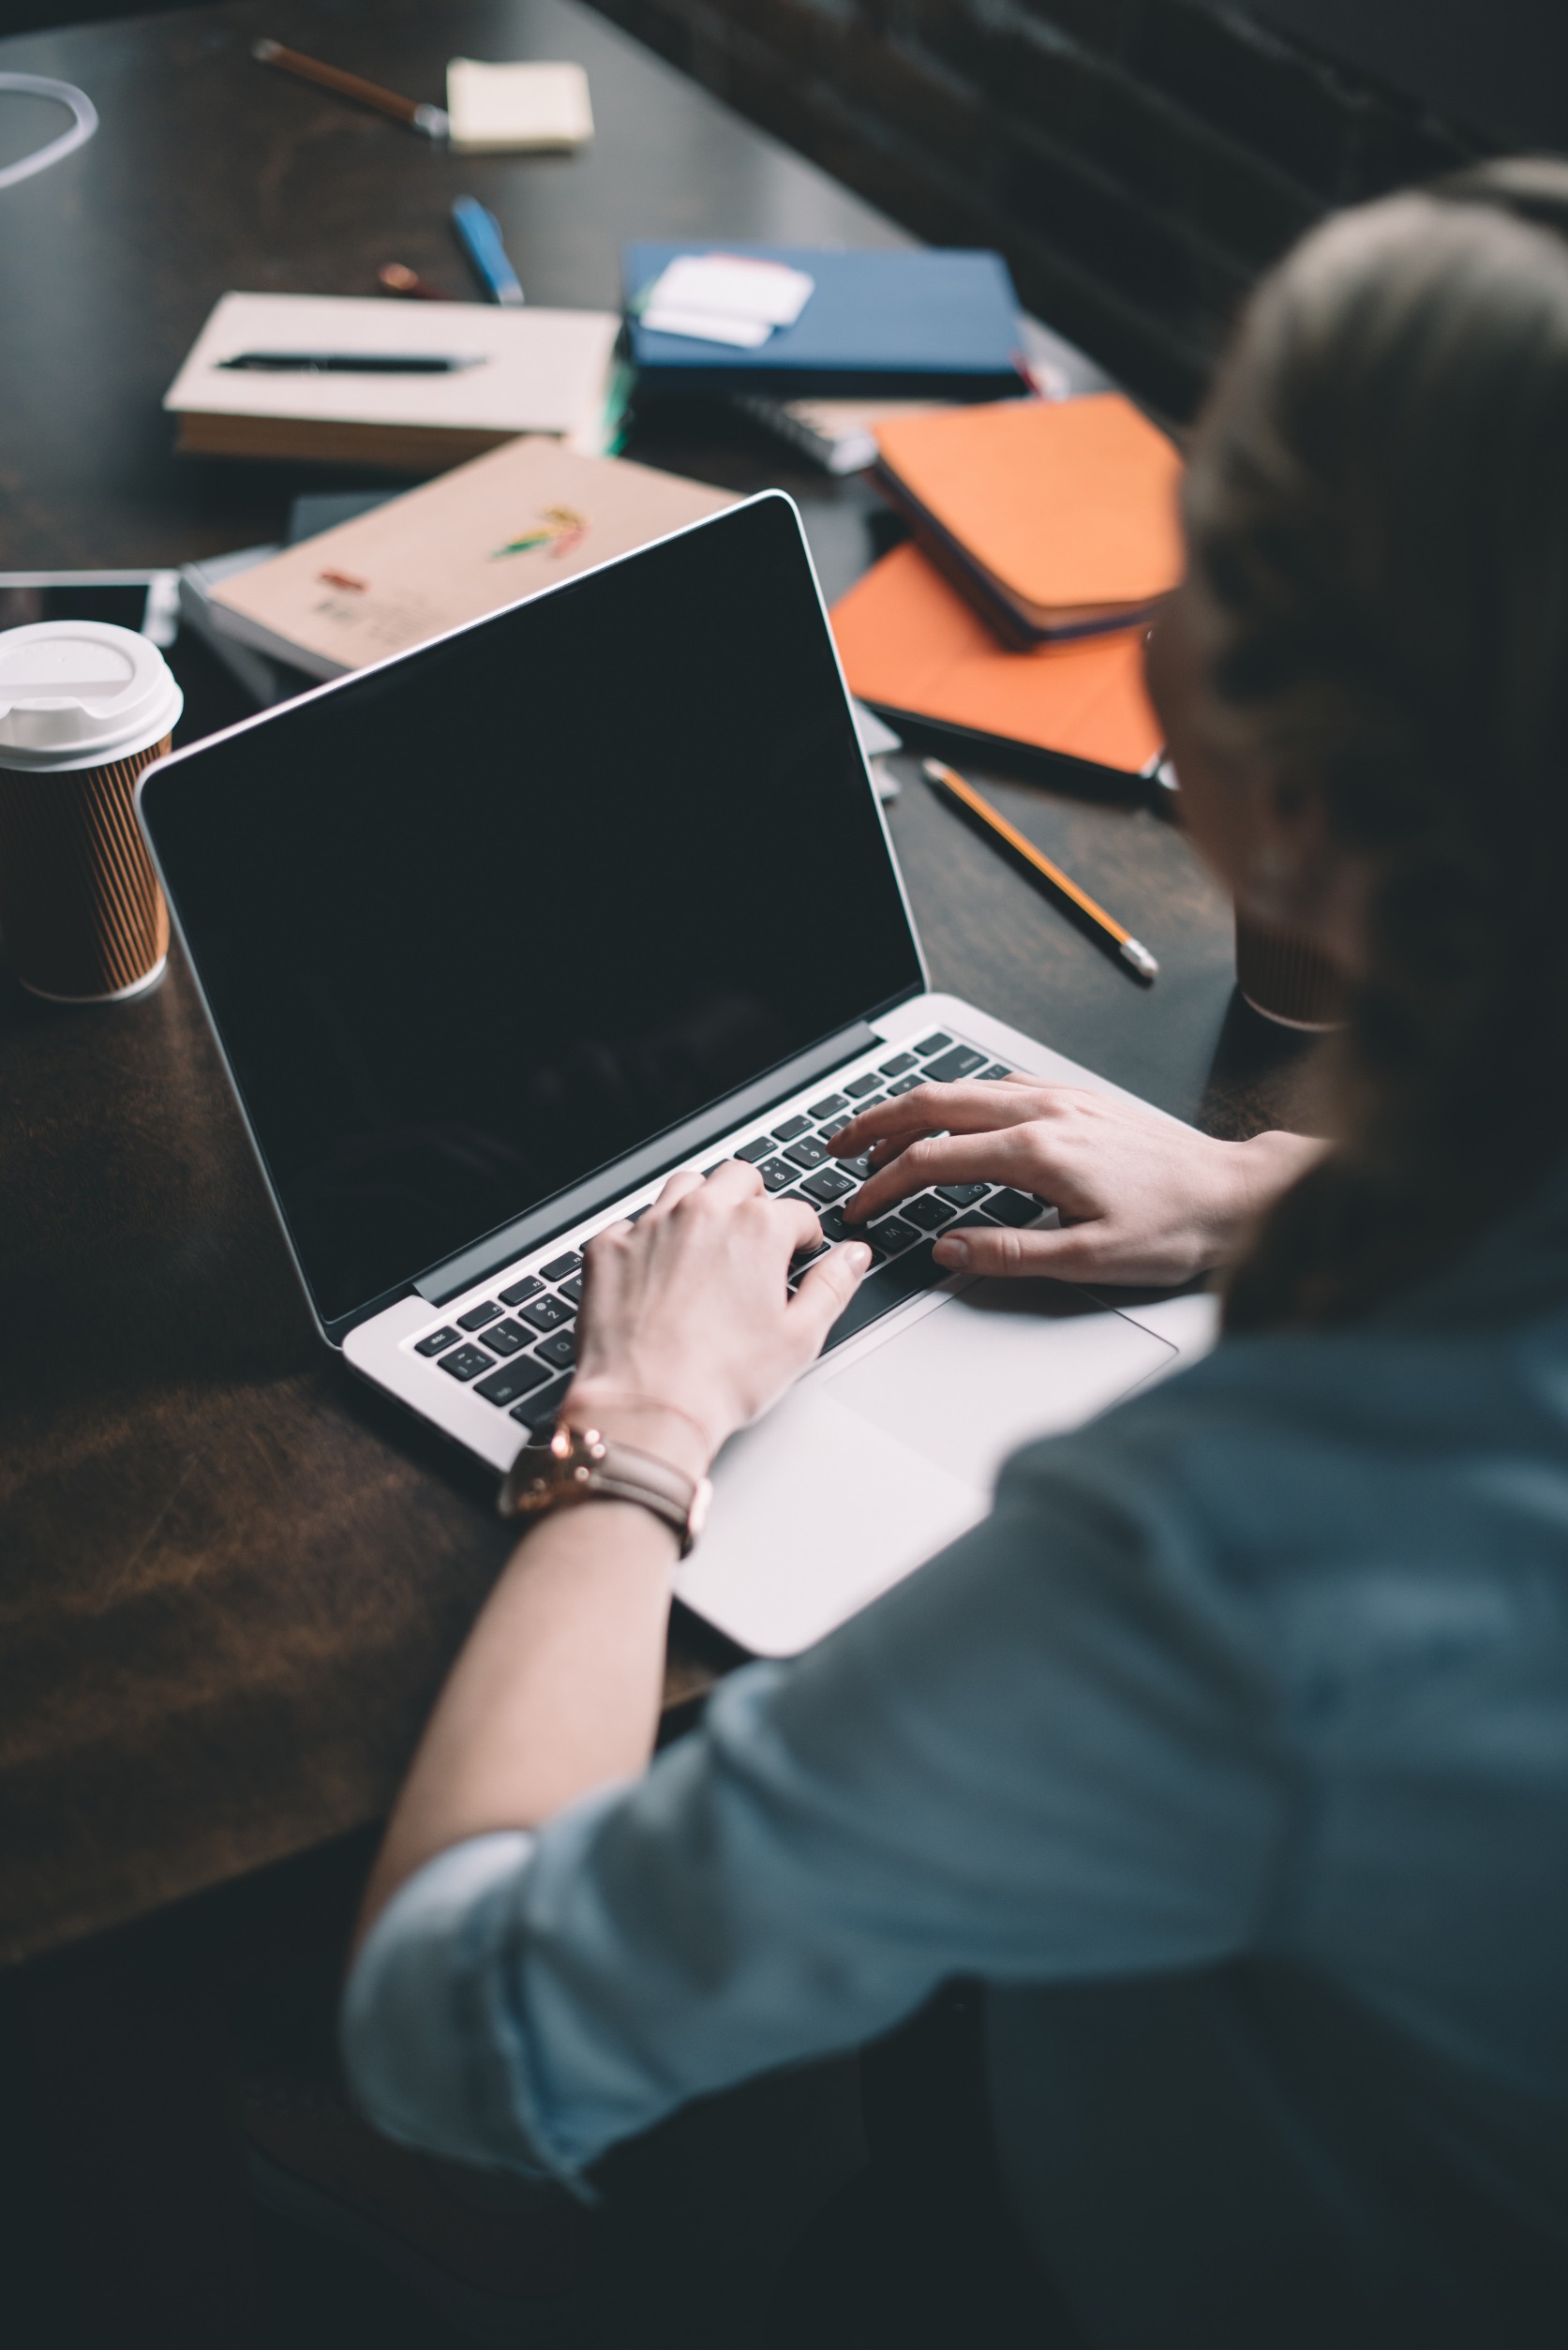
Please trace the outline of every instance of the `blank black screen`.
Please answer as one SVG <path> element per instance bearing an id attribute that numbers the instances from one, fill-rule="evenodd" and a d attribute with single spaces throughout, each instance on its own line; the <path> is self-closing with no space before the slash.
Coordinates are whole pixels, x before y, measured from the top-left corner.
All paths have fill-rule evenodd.
<path id="1" fill-rule="evenodd" d="M 147 780 L 142 810 L 318 1312 L 328 1323 L 357 1310 L 782 1061 L 921 983 L 920 968 L 792 507 L 769 496 L 203 748 Z"/>

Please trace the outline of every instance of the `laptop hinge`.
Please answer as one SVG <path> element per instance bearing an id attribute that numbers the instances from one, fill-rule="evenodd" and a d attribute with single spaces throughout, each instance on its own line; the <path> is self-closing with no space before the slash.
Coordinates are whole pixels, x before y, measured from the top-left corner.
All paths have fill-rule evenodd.
<path id="1" fill-rule="evenodd" d="M 525 1254 L 528 1250 L 700 1149 L 736 1126 L 880 1041 L 876 1031 L 859 1020 L 588 1179 L 426 1272 L 411 1284 L 416 1293 L 438 1307 Z"/>

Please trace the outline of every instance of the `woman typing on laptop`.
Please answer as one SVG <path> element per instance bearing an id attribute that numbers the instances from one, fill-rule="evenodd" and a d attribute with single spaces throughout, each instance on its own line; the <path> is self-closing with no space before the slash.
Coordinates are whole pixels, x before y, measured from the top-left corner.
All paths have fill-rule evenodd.
<path id="1" fill-rule="evenodd" d="M 1568 859 L 1568 166 L 1494 165 L 1438 190 L 1348 213 L 1309 237 L 1256 297 L 1196 439 L 1186 497 L 1190 574 L 1157 628 L 1150 669 L 1195 840 L 1249 913 L 1309 934 L 1353 979 L 1333 1150 L 1277 1134 L 1238 1146 L 1177 1134 L 1116 1104 L 1016 1085 L 930 1087 L 872 1111 L 838 1145 L 875 1153 L 862 1216 L 934 1181 L 1007 1181 L 1058 1202 L 1060 1233 L 968 1232 L 937 1244 L 951 1266 L 1141 1282 L 1224 1270 L 1226 1338 L 1208 1363 L 1008 1465 L 989 1520 L 799 1660 L 735 1673 L 699 1729 L 651 1762 L 671 1574 L 712 1453 L 809 1362 L 866 1263 L 851 1242 L 823 1257 L 789 1300 L 784 1276 L 811 1220 L 739 1163 L 671 1180 L 655 1209 L 592 1245 L 579 1363 L 553 1461 L 530 1464 L 540 1509 L 448 1682 L 386 1835 L 346 2003 L 346 2052 L 365 2108 L 392 2133 L 457 2158 L 575 2178 L 606 2148 L 693 2097 L 768 2068 L 887 2034 L 955 1977 L 983 1984 L 984 2137 L 999 2187 L 959 2304 L 943 2304 L 937 2227 L 906 2229 L 882 2294 L 825 2341 L 937 2338 L 1014 2339 L 984 2295 L 1006 2273 L 1022 2341 L 1107 2345 L 1532 2344 L 1561 2338 L 1568 2288 L 1568 987 L 1559 914 Z"/>

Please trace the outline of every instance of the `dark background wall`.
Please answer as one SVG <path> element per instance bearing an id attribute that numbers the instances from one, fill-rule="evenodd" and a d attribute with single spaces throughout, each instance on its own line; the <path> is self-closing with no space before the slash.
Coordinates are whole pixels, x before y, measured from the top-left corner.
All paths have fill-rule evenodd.
<path id="1" fill-rule="evenodd" d="M 1438 110 L 1482 124 L 1511 146 L 1568 143 L 1568 10 L 1560 0 L 1249 0 L 1255 13 L 1421 97 Z"/>
<path id="2" fill-rule="evenodd" d="M 1180 416 L 1195 404 L 1229 321 L 1258 272 L 1328 208 L 1408 183 L 1499 147 L 1568 144 L 1568 0 L 594 0 L 603 12 L 930 241 L 995 246 L 1008 255 L 1025 303 L 1158 405 Z M 138 0 L 0 0 L 4 29 L 133 12 Z"/>
<path id="3" fill-rule="evenodd" d="M 1192 408 L 1229 322 L 1256 274 L 1327 208 L 1440 172 L 1498 142 L 1482 124 L 1439 117 L 1424 99 L 1321 47 L 1212 0 L 596 0 L 603 10 L 931 241 L 996 246 L 1008 255 L 1025 303 L 1156 403 L 1179 415 Z M 1500 0 L 1468 0 L 1475 44 Z M 1366 16 L 1389 0 L 1358 0 Z"/>

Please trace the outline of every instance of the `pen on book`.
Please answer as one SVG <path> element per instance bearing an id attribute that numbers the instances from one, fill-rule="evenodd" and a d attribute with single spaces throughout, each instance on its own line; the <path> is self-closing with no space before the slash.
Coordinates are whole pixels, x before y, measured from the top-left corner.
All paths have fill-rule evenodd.
<path id="1" fill-rule="evenodd" d="M 426 375 L 461 372 L 488 363 L 482 355 L 295 352 L 257 351 L 241 353 L 216 364 L 220 370 L 246 370 L 257 372 Z"/>
<path id="2" fill-rule="evenodd" d="M 252 44 L 251 54 L 256 60 L 381 112 L 435 140 L 448 137 L 451 118 L 442 107 L 413 101 L 358 76 L 322 63 L 266 37 Z"/>
<path id="3" fill-rule="evenodd" d="M 921 770 L 932 784 L 949 794 L 996 839 L 1016 855 L 1072 906 L 1114 948 L 1120 957 L 1142 980 L 1152 981 L 1159 971 L 1157 959 L 1059 867 L 1039 850 L 953 769 L 939 760 L 925 758 Z"/>
<path id="4" fill-rule="evenodd" d="M 520 307 L 525 303 L 524 292 L 503 246 L 499 221 L 475 198 L 465 196 L 455 200 L 450 210 L 454 228 L 466 254 L 491 300 L 504 307 Z"/>

